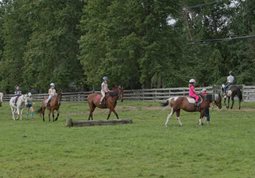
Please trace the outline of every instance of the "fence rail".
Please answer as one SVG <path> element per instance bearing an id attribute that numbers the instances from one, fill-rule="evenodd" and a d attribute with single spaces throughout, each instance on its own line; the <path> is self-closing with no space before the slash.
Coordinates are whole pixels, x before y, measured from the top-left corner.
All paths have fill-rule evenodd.
<path id="1" fill-rule="evenodd" d="M 183 87 L 179 88 L 168 88 L 148 89 L 126 90 L 124 92 L 124 100 L 152 100 L 156 101 L 159 100 L 163 100 L 173 96 L 184 96 L 188 95 L 188 90 L 190 90 L 186 87 Z M 63 93 L 62 97 L 62 101 L 65 102 L 81 102 L 86 101 L 87 97 L 90 93 L 93 93 L 93 91 L 88 91 L 84 92 L 73 92 Z M 240 87 L 242 88 L 243 96 L 244 101 L 255 101 L 255 86 L 249 86 L 241 85 Z M 221 92 L 221 87 L 219 86 L 210 86 L 206 88 L 209 94 L 210 93 L 217 93 Z M 48 96 L 47 92 L 42 94 L 33 94 L 33 100 L 36 101 L 41 101 Z M 11 94 L 5 94 L 3 98 L 4 101 L 9 101 L 10 99 L 13 95 Z M 202 88 L 197 88 L 196 91 L 200 92 Z"/>

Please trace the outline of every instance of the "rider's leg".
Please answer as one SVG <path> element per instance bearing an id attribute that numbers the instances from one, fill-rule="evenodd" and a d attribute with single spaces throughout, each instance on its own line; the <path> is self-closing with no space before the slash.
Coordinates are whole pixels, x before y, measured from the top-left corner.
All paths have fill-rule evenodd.
<path id="1" fill-rule="evenodd" d="M 17 101 L 19 97 L 19 95 L 17 95 L 15 99 L 15 103 L 14 101 L 15 107 L 17 105 Z"/>
<path id="2" fill-rule="evenodd" d="M 52 96 L 50 94 L 47 100 L 46 107 L 49 105 L 50 101 Z"/>
<path id="3" fill-rule="evenodd" d="M 197 106 L 199 106 L 199 96 L 196 95 L 195 97 L 196 105 Z"/>
<path id="4" fill-rule="evenodd" d="M 103 91 L 101 91 L 101 95 L 102 95 L 100 99 L 100 104 L 101 104 L 105 96 L 105 92 Z"/>

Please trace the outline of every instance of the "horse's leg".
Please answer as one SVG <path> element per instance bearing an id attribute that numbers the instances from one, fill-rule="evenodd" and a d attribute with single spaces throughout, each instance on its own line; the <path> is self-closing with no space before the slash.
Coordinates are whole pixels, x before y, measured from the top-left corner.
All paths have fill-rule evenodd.
<path id="1" fill-rule="evenodd" d="M 239 100 L 239 111 L 241 107 L 241 100 L 238 96 Z"/>
<path id="2" fill-rule="evenodd" d="M 108 120 L 110 116 L 112 111 L 111 110 L 110 108 L 109 110 L 109 114 L 108 112 L 107 120 Z"/>
<path id="3" fill-rule="evenodd" d="M 23 109 L 20 109 L 20 120 L 22 120 Z"/>
<path id="4" fill-rule="evenodd" d="M 57 121 L 59 116 L 59 109 L 55 110 L 57 111 L 57 115 L 55 121 Z"/>
<path id="5" fill-rule="evenodd" d="M 45 108 L 42 107 L 42 109 L 43 121 L 45 121 Z"/>
<path id="6" fill-rule="evenodd" d="M 119 119 L 119 117 L 116 111 L 114 110 L 116 109 L 111 110 L 113 111 L 117 119 Z"/>
<path id="7" fill-rule="evenodd" d="M 55 115 L 54 112 L 55 112 L 53 108 L 51 114 L 52 112 L 52 120 L 54 123 L 55 119 Z"/>
<path id="8" fill-rule="evenodd" d="M 234 102 L 234 97 L 232 95 L 231 100 L 232 100 L 231 109 L 233 108 Z"/>
<path id="9" fill-rule="evenodd" d="M 17 120 L 20 119 L 20 110 L 21 109 L 17 108 Z"/>
<path id="10" fill-rule="evenodd" d="M 93 120 L 93 113 L 96 107 L 92 104 L 88 106 L 90 106 L 90 111 L 89 115 L 88 120 Z"/>
<path id="11" fill-rule="evenodd" d="M 15 111 L 12 106 L 10 106 L 12 114 L 12 119 L 15 120 Z"/>
<path id="12" fill-rule="evenodd" d="M 89 106 L 90 109 L 89 114 L 88 120 L 93 120 L 93 113 L 96 107 L 92 102 L 88 102 Z"/>
<path id="13" fill-rule="evenodd" d="M 182 126 L 183 125 L 180 119 L 180 109 L 179 109 L 177 110 L 176 111 L 177 120 L 178 120 L 180 126 Z"/>
<path id="14" fill-rule="evenodd" d="M 199 125 L 203 125 L 202 119 L 204 118 L 204 109 L 200 111 Z"/>
<path id="15" fill-rule="evenodd" d="M 230 97 L 228 97 L 227 100 L 227 105 L 226 107 L 228 110 L 230 102 Z"/>
<path id="16" fill-rule="evenodd" d="M 224 97 L 224 104 L 226 107 L 226 97 Z"/>
<path id="17" fill-rule="evenodd" d="M 171 110 L 171 111 L 168 115 L 166 119 L 165 126 L 167 127 L 169 120 L 173 114 L 174 112 L 172 107 Z"/>

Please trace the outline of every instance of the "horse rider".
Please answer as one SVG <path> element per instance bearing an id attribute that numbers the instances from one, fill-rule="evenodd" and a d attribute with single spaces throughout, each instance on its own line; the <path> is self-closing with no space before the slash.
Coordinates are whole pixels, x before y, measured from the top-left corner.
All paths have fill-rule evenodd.
<path id="1" fill-rule="evenodd" d="M 195 99 L 195 106 L 198 107 L 199 107 L 199 97 L 196 92 L 195 89 L 195 83 L 196 83 L 195 79 L 190 79 L 189 82 L 189 96 Z"/>
<path id="2" fill-rule="evenodd" d="M 210 117 L 209 108 L 205 108 L 205 112 L 204 110 L 205 117 L 206 117 L 208 122 L 210 122 Z M 201 95 L 204 97 L 208 94 L 207 91 L 206 87 L 205 89 L 204 87 L 201 91 Z"/>
<path id="3" fill-rule="evenodd" d="M 16 85 L 15 91 L 14 94 L 15 98 L 16 96 L 15 101 L 15 107 L 18 99 L 22 94 L 21 90 L 20 89 L 19 85 Z"/>
<path id="4" fill-rule="evenodd" d="M 233 75 L 232 76 L 232 71 L 230 71 L 229 74 L 228 78 L 227 76 L 227 81 L 225 85 L 224 92 L 225 94 L 227 90 L 230 86 L 231 85 L 234 83 L 235 79 Z"/>
<path id="5" fill-rule="evenodd" d="M 33 104 L 32 97 L 32 93 L 30 92 L 26 95 L 28 96 L 27 99 L 27 106 L 25 106 L 29 109 L 27 110 L 30 111 L 32 119 L 34 114 Z M 27 112 L 27 118 L 29 113 L 30 112 Z"/>
<path id="6" fill-rule="evenodd" d="M 47 105 L 45 106 L 48 106 L 52 97 L 56 95 L 57 95 L 55 88 L 55 84 L 54 83 L 50 83 L 50 87 L 48 91 L 48 96 L 49 94 L 47 101 Z"/>
<path id="7" fill-rule="evenodd" d="M 108 89 L 108 78 L 109 77 L 105 76 L 103 77 L 103 81 L 101 85 L 101 95 L 102 95 L 100 99 L 100 104 L 102 104 L 102 102 L 105 97 L 106 93 L 107 93 L 111 90 Z"/>

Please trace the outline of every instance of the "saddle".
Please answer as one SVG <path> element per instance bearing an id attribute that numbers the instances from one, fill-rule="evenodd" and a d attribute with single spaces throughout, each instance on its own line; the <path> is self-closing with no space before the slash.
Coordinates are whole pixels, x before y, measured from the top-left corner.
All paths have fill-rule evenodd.
<path id="1" fill-rule="evenodd" d="M 188 96 L 186 97 L 189 103 L 194 104 L 196 108 L 199 108 L 201 104 L 203 101 L 203 97 L 199 95 L 198 94 L 199 98 L 198 102 L 197 104 L 195 98 Z"/>
<path id="2" fill-rule="evenodd" d="M 225 97 L 228 97 L 226 96 L 230 97 L 232 93 L 232 91 L 230 90 L 233 84 L 228 84 L 230 85 L 223 85 L 224 87 L 224 89 L 225 93 L 224 91 Z"/>

